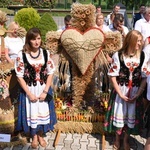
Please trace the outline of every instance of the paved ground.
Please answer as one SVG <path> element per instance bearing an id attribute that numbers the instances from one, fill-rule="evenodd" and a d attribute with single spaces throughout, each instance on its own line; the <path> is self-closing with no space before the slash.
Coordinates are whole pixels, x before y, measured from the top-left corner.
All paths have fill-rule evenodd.
<path id="1" fill-rule="evenodd" d="M 47 137 L 45 137 L 45 141 L 46 140 L 48 144 L 46 148 L 38 147 L 38 150 L 102 150 L 102 136 L 99 134 L 85 134 L 87 133 L 80 135 L 82 134 L 61 133 L 60 136 L 58 143 L 56 146 L 57 147 L 53 147 L 54 142 L 56 134 L 57 133 L 47 133 Z M 131 150 L 143 150 L 146 140 L 143 136 L 144 134 L 140 136 L 132 136 L 131 134 L 130 141 Z M 29 142 L 25 145 L 20 145 L 13 147 L 14 146 L 1 149 L 0 147 L 0 150 L 31 150 L 31 146 L 30 148 L 31 143 Z M 105 150 L 111 150 L 113 149 L 112 145 L 114 140 L 114 136 L 107 135 L 106 137 L 106 141 Z M 123 150 L 123 145 L 121 149 L 122 150 Z"/>

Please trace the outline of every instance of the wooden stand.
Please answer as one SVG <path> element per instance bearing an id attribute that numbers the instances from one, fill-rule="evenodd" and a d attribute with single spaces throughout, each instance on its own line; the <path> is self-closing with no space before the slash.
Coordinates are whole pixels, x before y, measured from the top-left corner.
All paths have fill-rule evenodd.
<path id="1" fill-rule="evenodd" d="M 53 146 L 56 147 L 57 143 L 58 144 L 61 132 L 61 130 L 59 129 L 56 134 L 56 135 Z"/>
<path id="2" fill-rule="evenodd" d="M 105 134 L 102 134 L 102 150 L 105 150 L 106 141 L 105 140 Z"/>

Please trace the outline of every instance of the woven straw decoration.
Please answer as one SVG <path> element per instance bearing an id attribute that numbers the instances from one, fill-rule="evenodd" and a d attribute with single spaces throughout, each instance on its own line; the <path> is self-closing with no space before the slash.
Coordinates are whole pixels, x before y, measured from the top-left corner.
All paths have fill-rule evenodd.
<path id="1" fill-rule="evenodd" d="M 61 36 L 61 42 L 66 51 L 74 62 L 78 67 L 82 74 L 84 75 L 90 65 L 96 56 L 100 52 L 101 48 L 102 45 L 104 40 L 104 36 L 102 32 L 98 29 L 93 27 L 94 28 L 91 28 L 85 32 L 84 33 L 80 33 L 79 31 L 74 28 L 71 28 L 64 31 Z"/>

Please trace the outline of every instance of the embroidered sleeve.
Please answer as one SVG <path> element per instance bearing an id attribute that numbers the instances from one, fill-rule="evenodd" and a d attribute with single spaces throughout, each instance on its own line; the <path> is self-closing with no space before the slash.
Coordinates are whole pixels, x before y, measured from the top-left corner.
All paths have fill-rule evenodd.
<path id="1" fill-rule="evenodd" d="M 149 74 L 150 76 L 150 70 L 149 65 L 150 67 L 150 61 L 148 56 L 146 54 L 145 57 L 141 70 L 142 68 L 141 73 L 142 77 L 144 78 L 148 76 Z M 145 55 L 145 52 L 144 53 Z"/>
<path id="2" fill-rule="evenodd" d="M 111 76 L 119 76 L 120 64 L 119 57 L 118 56 L 118 52 L 116 52 L 112 57 L 112 62 L 110 67 L 108 71 L 108 75 Z"/>
<path id="3" fill-rule="evenodd" d="M 19 77 L 23 77 L 24 75 L 24 66 L 22 54 L 22 52 L 21 50 L 18 54 L 18 55 L 15 62 L 15 68 L 16 76 Z"/>
<path id="4" fill-rule="evenodd" d="M 55 70 L 55 66 L 53 61 L 50 57 L 50 55 L 49 51 L 47 51 L 48 55 L 47 68 L 47 73 L 48 75 L 53 74 Z"/>

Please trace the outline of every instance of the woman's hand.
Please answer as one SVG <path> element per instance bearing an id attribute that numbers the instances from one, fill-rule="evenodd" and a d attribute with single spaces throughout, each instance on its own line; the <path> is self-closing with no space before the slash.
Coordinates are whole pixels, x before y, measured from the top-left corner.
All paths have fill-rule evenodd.
<path id="1" fill-rule="evenodd" d="M 119 95 L 121 99 L 122 99 L 127 102 L 131 101 L 130 100 L 128 97 L 122 94 L 120 95 Z"/>
<path id="2" fill-rule="evenodd" d="M 33 94 L 31 92 L 28 96 L 31 102 L 37 102 L 38 98 Z"/>
<path id="3" fill-rule="evenodd" d="M 131 98 L 130 97 L 130 101 L 131 103 L 135 101 L 139 96 L 140 95 L 136 94 Z"/>
<path id="4" fill-rule="evenodd" d="M 44 101 L 47 95 L 46 93 L 42 92 L 39 97 L 38 96 L 39 101 Z"/>

